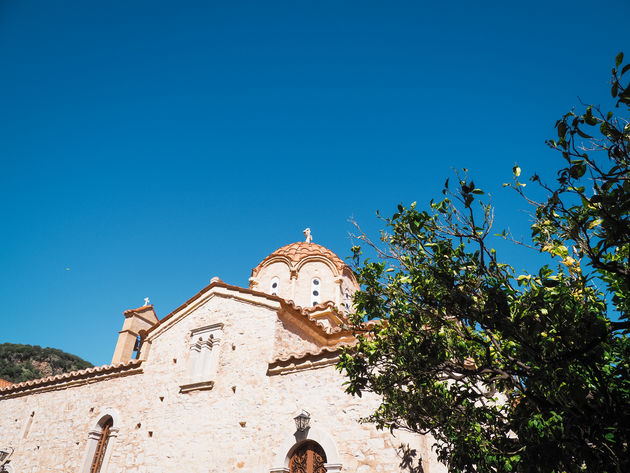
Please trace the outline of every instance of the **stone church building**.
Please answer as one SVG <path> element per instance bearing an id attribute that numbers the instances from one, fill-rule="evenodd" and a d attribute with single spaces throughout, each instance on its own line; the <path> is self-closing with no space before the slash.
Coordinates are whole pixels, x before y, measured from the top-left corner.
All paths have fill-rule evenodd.
<path id="1" fill-rule="evenodd" d="M 252 270 L 249 288 L 240 288 L 213 278 L 210 284 L 160 320 L 151 304 L 126 312 L 111 364 L 1 387 L 0 395 L 0 471 L 19 473 L 61 472 L 66 473 L 196 473 L 242 472 L 246 473 L 401 472 L 397 447 L 405 443 L 422 455 L 425 473 L 445 472 L 431 450 L 431 438 L 400 432 L 390 435 L 358 420 L 379 405 L 375 396 L 351 397 L 343 391 L 344 376 L 335 369 L 341 347 L 354 343 L 352 334 L 343 325 L 358 285 L 352 271 L 336 254 L 324 247 L 309 241 L 290 244 L 273 252 Z"/>

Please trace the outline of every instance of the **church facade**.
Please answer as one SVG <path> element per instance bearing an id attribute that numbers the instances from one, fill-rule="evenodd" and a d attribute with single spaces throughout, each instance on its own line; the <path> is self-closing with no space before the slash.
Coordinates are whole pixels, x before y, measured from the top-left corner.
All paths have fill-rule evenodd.
<path id="1" fill-rule="evenodd" d="M 210 284 L 168 315 L 159 320 L 151 304 L 126 312 L 111 364 L 22 383 L 0 387 L 0 451 L 4 451 L 1 470 L 16 473 L 62 472 L 83 473 L 201 473 L 240 472 L 255 473 L 392 472 L 401 471 L 398 447 L 404 443 L 421 454 L 425 473 L 440 473 L 445 471 L 431 450 L 432 438 L 400 432 L 391 434 L 359 421 L 379 404 L 376 396 L 352 397 L 344 392 L 344 378 L 335 368 L 341 348 L 352 344 L 355 338 L 343 325 L 358 285 L 351 270 L 331 250 L 309 241 L 290 244 L 273 252 L 252 270 L 249 288 L 240 288 L 213 278 Z"/>

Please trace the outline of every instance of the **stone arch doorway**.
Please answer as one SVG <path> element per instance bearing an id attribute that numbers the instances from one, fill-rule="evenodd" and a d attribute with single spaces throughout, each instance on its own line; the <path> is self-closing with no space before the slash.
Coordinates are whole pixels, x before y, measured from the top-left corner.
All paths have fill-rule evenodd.
<path id="1" fill-rule="evenodd" d="M 289 473 L 327 473 L 326 464 L 327 462 L 326 455 L 323 449 L 318 443 L 311 440 L 301 443 L 293 452 L 290 457 L 289 464 Z"/>
<path id="2" fill-rule="evenodd" d="M 296 431 L 291 435 L 286 437 L 276 450 L 273 466 L 268 473 L 291 473 L 291 461 L 295 453 L 299 451 L 300 447 L 311 442 L 323 450 L 325 463 L 322 472 L 331 473 L 338 473 L 343 469 L 336 445 L 331 436 L 323 429 L 315 425 L 303 431 Z M 302 473 L 299 469 L 295 471 Z"/>

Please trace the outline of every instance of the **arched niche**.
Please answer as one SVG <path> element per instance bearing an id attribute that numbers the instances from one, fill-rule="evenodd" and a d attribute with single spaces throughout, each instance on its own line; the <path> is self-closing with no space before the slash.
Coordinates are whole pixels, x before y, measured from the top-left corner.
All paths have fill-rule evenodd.
<path id="1" fill-rule="evenodd" d="M 324 430 L 316 426 L 312 426 L 301 432 L 297 431 L 285 438 L 278 448 L 273 463 L 274 466 L 270 469 L 270 473 L 289 473 L 289 462 L 294 451 L 307 441 L 311 441 L 315 442 L 321 446 L 325 453 L 327 461 L 325 467 L 328 473 L 336 473 L 341 471 L 342 466 L 336 445 L 330 435 Z"/>

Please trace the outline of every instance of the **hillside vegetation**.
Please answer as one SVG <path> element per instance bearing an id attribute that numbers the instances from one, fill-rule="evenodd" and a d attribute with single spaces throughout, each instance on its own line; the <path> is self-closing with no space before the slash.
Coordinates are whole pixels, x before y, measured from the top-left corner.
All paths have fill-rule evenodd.
<path id="1" fill-rule="evenodd" d="M 20 382 L 82 369 L 94 366 L 79 357 L 54 348 L 43 348 L 39 346 L 24 345 L 20 344 L 2 343 L 0 347 L 0 378 L 13 382 Z"/>

